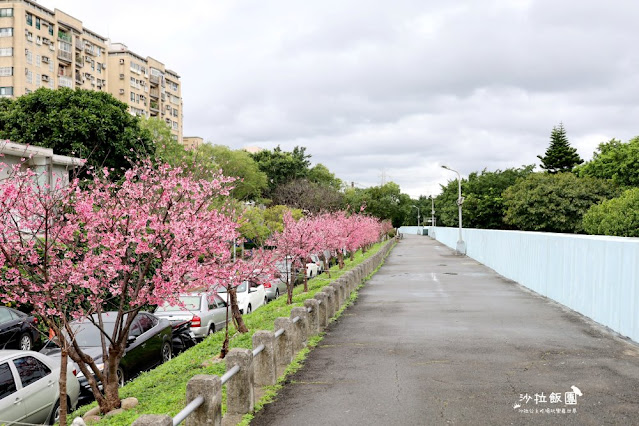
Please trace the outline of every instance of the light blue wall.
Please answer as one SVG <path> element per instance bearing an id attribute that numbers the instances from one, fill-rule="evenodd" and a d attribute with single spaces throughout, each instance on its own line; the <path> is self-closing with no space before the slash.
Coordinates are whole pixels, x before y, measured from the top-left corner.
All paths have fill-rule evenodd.
<path id="1" fill-rule="evenodd" d="M 639 343 L 639 238 L 629 238 L 532 232 L 464 229 L 463 238 L 466 243 L 468 256 L 493 269 L 498 273 L 562 304 Z M 436 239 L 454 249 L 458 238 L 458 228 L 435 227 Z"/>

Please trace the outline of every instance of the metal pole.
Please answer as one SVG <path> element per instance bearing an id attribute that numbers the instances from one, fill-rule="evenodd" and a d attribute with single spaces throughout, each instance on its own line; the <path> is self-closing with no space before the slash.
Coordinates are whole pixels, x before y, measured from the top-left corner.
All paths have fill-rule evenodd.
<path id="1" fill-rule="evenodd" d="M 435 215 L 434 202 L 434 198 L 431 194 L 430 199 L 431 197 L 431 227 L 432 231 L 430 233 L 431 238 L 435 239 L 436 238 L 435 231 Z"/>
<path id="2" fill-rule="evenodd" d="M 442 168 L 452 171 L 456 173 L 458 177 L 458 201 L 457 199 L 459 218 L 459 238 L 457 242 L 457 246 L 456 251 L 460 254 L 466 255 L 466 247 L 465 243 L 462 238 L 462 210 L 463 198 L 461 194 L 461 176 L 459 172 L 444 165 L 442 165 Z"/>

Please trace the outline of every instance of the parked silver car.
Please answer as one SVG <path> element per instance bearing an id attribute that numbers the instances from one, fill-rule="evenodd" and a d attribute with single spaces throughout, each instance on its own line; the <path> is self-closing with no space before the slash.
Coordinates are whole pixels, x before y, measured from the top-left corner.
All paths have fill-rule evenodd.
<path id="1" fill-rule="evenodd" d="M 175 303 L 166 303 L 158 307 L 154 313 L 158 317 L 167 319 L 172 323 L 180 322 L 187 320 L 191 322 L 191 331 L 195 338 L 202 339 L 218 330 L 225 328 L 227 313 L 227 304 L 221 297 L 211 293 L 201 292 L 203 293 L 191 293 L 179 295 L 179 299 L 183 306 Z"/>
<path id="2" fill-rule="evenodd" d="M 59 386 L 60 362 L 38 352 L 15 350 L 0 350 L 0 424 L 13 424 L 13 422 L 19 422 L 23 424 L 53 424 L 58 422 L 60 413 L 59 404 Z M 79 383 L 70 364 L 67 370 L 67 384 L 68 404 L 70 411 L 75 409 L 77 405 L 80 389 Z"/>
<path id="3" fill-rule="evenodd" d="M 290 263 L 287 265 L 282 261 L 275 263 L 276 271 L 273 280 L 272 280 L 263 284 L 266 292 L 266 296 L 269 301 L 275 300 L 277 298 L 282 294 L 286 294 L 287 290 L 286 282 L 287 280 L 287 274 L 291 275 L 291 267 Z"/>

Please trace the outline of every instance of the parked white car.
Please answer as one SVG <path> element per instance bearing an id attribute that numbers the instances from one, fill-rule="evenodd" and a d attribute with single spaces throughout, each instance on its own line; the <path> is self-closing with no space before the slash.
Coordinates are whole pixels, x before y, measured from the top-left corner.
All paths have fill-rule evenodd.
<path id="1" fill-rule="evenodd" d="M 187 321 L 191 322 L 190 330 L 196 339 L 202 339 L 216 331 L 224 328 L 226 321 L 226 303 L 224 299 L 212 293 L 201 292 L 203 293 L 196 293 L 180 294 L 179 299 L 183 306 L 179 304 L 166 302 L 158 307 L 154 313 L 156 317 L 168 319 L 172 324 L 178 322 Z"/>
<path id="2" fill-rule="evenodd" d="M 310 260 L 318 267 L 318 273 L 320 274 L 324 272 L 324 263 L 320 258 L 319 256 L 314 254 L 310 256 Z"/>
<path id="3" fill-rule="evenodd" d="M 15 350 L 0 350 L 0 420 L 1 424 L 17 422 L 21 424 L 53 424 L 58 422 L 60 414 L 59 401 L 59 390 L 60 362 L 38 352 Z M 67 391 L 70 412 L 76 408 L 80 391 L 79 383 L 70 364 L 67 371 Z"/>
<path id="4" fill-rule="evenodd" d="M 242 314 L 248 314 L 267 303 L 266 291 L 265 290 L 264 285 L 246 281 L 245 281 L 236 288 L 238 307 Z M 218 289 L 218 293 L 221 298 L 227 301 L 226 289 L 222 287 Z"/>

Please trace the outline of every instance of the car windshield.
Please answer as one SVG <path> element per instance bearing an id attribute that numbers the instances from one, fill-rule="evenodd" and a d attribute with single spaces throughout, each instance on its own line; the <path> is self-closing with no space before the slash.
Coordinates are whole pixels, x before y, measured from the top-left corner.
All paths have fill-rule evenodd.
<path id="1" fill-rule="evenodd" d="M 191 311 L 196 311 L 200 310 L 201 304 L 201 296 L 180 296 L 179 299 L 183 306 L 179 304 L 166 302 L 162 305 L 157 308 L 156 312 L 167 312 L 182 311 L 186 310 Z"/>
<path id="2" fill-rule="evenodd" d="M 75 339 L 80 347 L 100 347 L 102 346 L 99 329 L 89 321 L 84 321 L 81 323 L 72 323 L 72 326 L 75 330 Z M 114 328 L 115 322 L 103 322 L 103 328 L 107 335 L 112 336 Z M 108 346 L 108 340 L 106 342 Z"/>
<path id="3" fill-rule="evenodd" d="M 236 292 L 237 293 L 241 293 L 246 291 L 247 287 L 247 282 L 243 282 L 237 287 Z M 221 286 L 218 290 L 217 289 L 218 293 L 226 293 L 226 288 L 222 287 Z"/>

